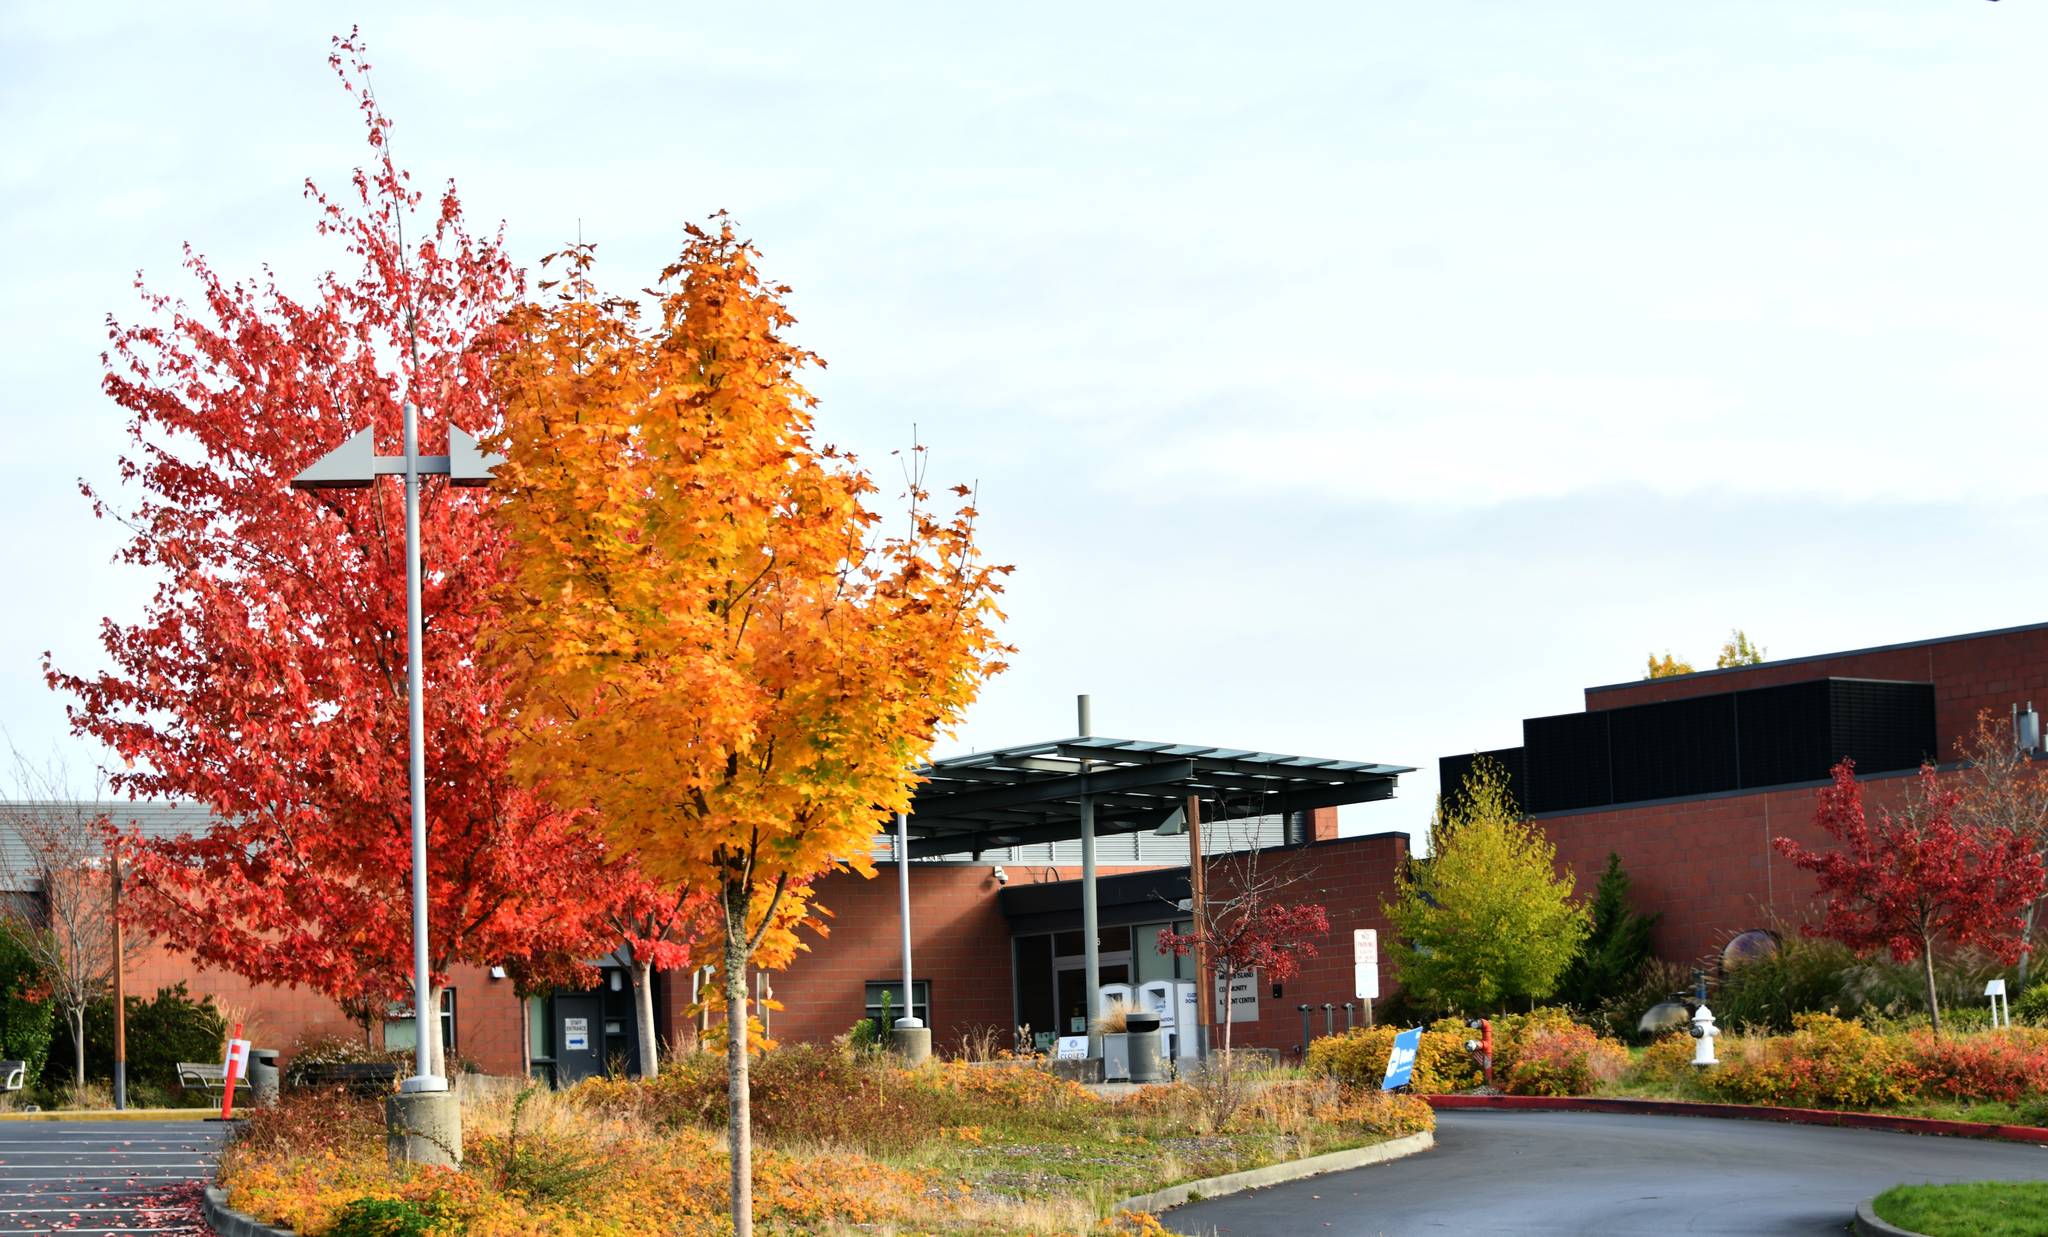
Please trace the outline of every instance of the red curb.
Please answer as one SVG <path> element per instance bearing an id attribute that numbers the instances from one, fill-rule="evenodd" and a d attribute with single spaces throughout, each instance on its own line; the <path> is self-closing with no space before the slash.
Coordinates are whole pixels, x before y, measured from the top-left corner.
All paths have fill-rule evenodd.
<path id="1" fill-rule="evenodd" d="M 1623 1114 L 1690 1116 L 1883 1130 L 1916 1134 L 1986 1139 L 2048 1145 L 2048 1128 L 1980 1123 L 1896 1115 L 1688 1101 L 1642 1100 L 1595 1097 L 1555 1097 L 1448 1094 L 1423 1096 L 1433 1109 L 1480 1109 L 1582 1111 Z"/>

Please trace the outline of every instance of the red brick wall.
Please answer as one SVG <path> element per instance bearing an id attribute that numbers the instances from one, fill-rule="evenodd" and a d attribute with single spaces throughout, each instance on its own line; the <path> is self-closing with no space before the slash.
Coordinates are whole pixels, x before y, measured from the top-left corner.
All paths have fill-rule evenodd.
<path id="1" fill-rule="evenodd" d="M 1258 1021 L 1236 1023 L 1231 1030 L 1232 1046 L 1265 1047 L 1298 1054 L 1302 1045 L 1300 1003 L 1310 1004 L 1313 1036 L 1323 1035 L 1322 1003 L 1332 1003 L 1335 1029 L 1344 1030 L 1343 1003 L 1355 1000 L 1352 934 L 1356 928 L 1376 928 L 1381 938 L 1381 993 L 1391 993 L 1394 979 L 1384 960 L 1389 928 L 1379 906 L 1391 896 L 1398 871 L 1409 850 L 1405 833 L 1323 841 L 1296 850 L 1267 852 L 1260 859 L 1264 871 L 1299 870 L 1303 879 L 1286 891 L 1285 900 L 1320 902 L 1329 914 L 1330 932 L 1318 943 L 1319 956 L 1304 961 L 1299 975 L 1285 984 L 1281 998 L 1273 999 L 1271 986 L 1262 976 Z M 1231 889 L 1229 861 L 1216 861 L 1214 896 L 1227 897 Z M 1365 1016 L 1362 1008 L 1354 1013 L 1362 1026 Z M 1220 1025 L 1215 1040 L 1222 1043 Z"/>
<path id="2" fill-rule="evenodd" d="M 195 969 L 187 959 L 154 947 L 131 952 L 125 974 L 128 995 L 149 998 L 159 989 L 183 981 L 194 998 L 209 994 L 233 1013 L 247 1017 L 246 1035 L 257 1048 L 277 1048 L 288 1063 L 291 1050 L 303 1038 L 332 1035 L 354 1038 L 362 1034 L 333 1001 L 310 990 L 257 985 L 227 972 Z M 457 1057 L 476 1062 L 486 1073 L 517 1076 L 521 1068 L 520 1011 L 509 981 L 492 981 L 482 968 L 459 966 L 450 977 L 456 989 Z"/>
<path id="3" fill-rule="evenodd" d="M 992 877 L 992 861 L 966 864 L 913 864 L 910 872 L 913 978 L 931 981 L 933 1042 L 937 1051 L 952 1052 L 963 1034 L 979 1028 L 996 1027 L 1006 1045 L 1014 1016 L 1010 933 L 996 896 L 1002 886 Z M 790 1042 L 826 1041 L 846 1030 L 863 1015 L 867 981 L 901 979 L 898 881 L 893 867 L 884 865 L 871 881 L 846 872 L 821 881 L 816 901 L 833 913 L 823 922 L 831 934 L 823 939 L 808 928 L 801 934 L 809 946 L 786 970 L 771 977 L 774 995 L 785 1007 L 770 1016 L 773 1038 Z M 1041 883 L 1079 878 L 1079 868 L 1004 864 L 1010 883 Z M 669 983 L 664 1012 L 669 1036 L 687 1025 L 688 976 L 674 976 Z M 1103 875 L 1146 869 L 1139 865 L 1101 866 Z"/>
<path id="4" fill-rule="evenodd" d="M 1813 904 L 1818 891 L 1813 877 L 1795 867 L 1772 846 L 1774 837 L 1788 836 L 1811 848 L 1831 843 L 1812 823 L 1816 789 L 1809 786 L 1540 817 L 1536 822 L 1557 847 L 1559 868 L 1575 874 L 1579 893 L 1589 896 L 1611 852 L 1618 854 L 1631 881 L 1631 898 L 1639 913 L 1663 913 L 1652 940 L 1659 957 L 1688 963 L 1717 950 L 1734 933 L 1761 927 L 1796 930 Z M 1896 807 L 1914 774 L 1892 773 L 1865 778 L 1865 805 Z"/>
<path id="5" fill-rule="evenodd" d="M 1931 681 L 1935 686 L 1937 738 L 1943 745 L 1940 758 L 1952 758 L 1954 741 L 1971 730 L 1980 709 L 2005 717 L 2013 703 L 2035 700 L 2038 707 L 2048 708 L 2048 625 L 1930 642 L 1870 652 L 1854 652 L 1713 672 L 1585 689 L 1586 708 L 1591 711 L 1832 677 Z"/>

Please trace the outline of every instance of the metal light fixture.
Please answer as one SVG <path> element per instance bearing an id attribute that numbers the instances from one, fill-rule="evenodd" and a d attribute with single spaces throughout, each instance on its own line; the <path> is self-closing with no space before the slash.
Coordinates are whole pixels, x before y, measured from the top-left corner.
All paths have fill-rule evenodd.
<path id="1" fill-rule="evenodd" d="M 430 975 L 428 944 L 423 724 L 422 613 L 419 511 L 420 476 L 444 475 L 456 486 L 485 486 L 502 457 L 484 455 L 471 435 L 452 425 L 448 428 L 450 455 L 425 457 L 418 453 L 418 413 L 409 400 L 403 406 L 403 456 L 377 456 L 372 426 L 363 428 L 292 479 L 291 487 L 303 490 L 368 488 L 378 476 L 395 475 L 404 478 L 407 618 L 407 674 L 412 862 L 412 893 L 416 1043 L 416 1075 L 400 1083 L 402 1092 L 446 1092 L 448 1080 L 432 1072 L 432 1043 L 426 1023 Z"/>

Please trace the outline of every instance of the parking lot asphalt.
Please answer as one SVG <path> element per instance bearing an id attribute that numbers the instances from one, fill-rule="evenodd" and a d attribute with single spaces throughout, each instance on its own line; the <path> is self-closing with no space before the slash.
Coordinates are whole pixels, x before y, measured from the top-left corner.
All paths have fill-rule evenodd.
<path id="1" fill-rule="evenodd" d="M 198 1237 L 209 1232 L 198 1209 L 200 1190 L 212 1179 L 226 1126 L 198 1121 L 87 1121 L 0 1121 L 0 1234 L 66 1234 L 96 1237 Z"/>
<path id="2" fill-rule="evenodd" d="M 1845 1232 L 1858 1202 L 1898 1183 L 2048 1179 L 2048 1147 L 1736 1120 L 1578 1113 L 1465 1111 L 1439 1113 L 1436 1148 L 1399 1161 L 1188 1205 L 1161 1217 L 1174 1232 L 1229 1237 L 1328 1234 L 1349 1237 L 1419 1234 L 1835 1234 Z"/>

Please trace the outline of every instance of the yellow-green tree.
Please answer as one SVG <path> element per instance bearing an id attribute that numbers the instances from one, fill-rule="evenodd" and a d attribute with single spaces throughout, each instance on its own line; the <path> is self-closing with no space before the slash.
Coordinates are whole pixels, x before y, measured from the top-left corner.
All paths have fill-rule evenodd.
<path id="1" fill-rule="evenodd" d="M 957 720 L 1006 650 L 994 632 L 999 569 L 980 562 L 965 488 L 949 511 L 935 511 L 913 464 L 907 524 L 892 534 L 868 504 L 876 486 L 851 456 L 815 441 L 811 397 L 797 375 L 817 358 L 787 341 L 786 289 L 762 280 L 755 250 L 721 217 L 709 230 L 692 226 L 680 259 L 663 272 L 650 315 L 635 301 L 596 294 L 589 246 L 567 251 L 568 277 L 553 300 L 516 316 L 517 343 L 495 374 L 505 409 L 504 464 L 495 473 L 512 560 L 512 584 L 494 649 L 517 674 L 518 767 L 557 800 L 590 808 L 607 838 L 659 883 L 713 894 L 726 1019 L 734 1229 L 744 1237 L 752 1225 L 748 1035 L 748 968 L 765 942 L 808 909 L 813 879 L 837 868 L 872 875 L 869 851 L 879 823 L 906 806 L 936 733 Z"/>
<path id="2" fill-rule="evenodd" d="M 1505 1008 L 1513 1001 L 1534 1002 L 1552 994 L 1591 929 L 1588 911 L 1573 901 L 1574 877 L 1555 872 L 1555 847 L 1519 811 L 1507 786 L 1507 772 L 1494 761 L 1477 760 L 1458 795 L 1441 800 L 1431 826 L 1429 858 L 1413 861 L 1399 879 L 1393 900 L 1381 905 L 1394 931 L 1389 951 L 1402 987 L 1421 1003 L 1444 1010 L 1474 1013 Z"/>
<path id="3" fill-rule="evenodd" d="M 1724 668 L 1761 664 L 1766 658 L 1767 650 L 1753 643 L 1742 629 L 1731 629 L 1730 638 L 1723 643 L 1717 654 L 1715 667 Z"/>
<path id="4" fill-rule="evenodd" d="M 1654 653 L 1648 655 L 1645 679 L 1657 679 L 1694 673 L 1695 669 L 1690 663 L 1676 657 L 1668 651 L 1660 658 Z"/>

